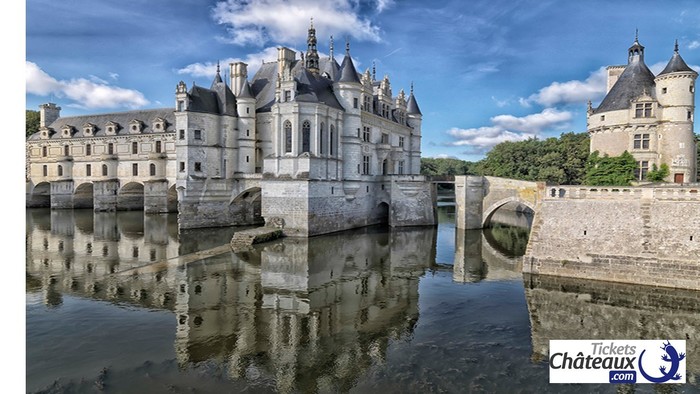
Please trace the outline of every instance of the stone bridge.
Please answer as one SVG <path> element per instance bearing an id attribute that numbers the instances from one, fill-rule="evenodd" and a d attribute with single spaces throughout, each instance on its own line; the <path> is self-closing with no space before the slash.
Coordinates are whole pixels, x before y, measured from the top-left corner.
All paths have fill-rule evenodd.
<path id="1" fill-rule="evenodd" d="M 514 210 L 519 211 L 530 210 L 536 214 L 540 202 L 544 195 L 546 185 L 542 182 L 532 182 L 486 176 L 468 176 L 454 176 L 456 211 L 456 227 L 460 229 L 477 229 L 487 227 L 494 212 L 498 209 L 507 205 Z"/>

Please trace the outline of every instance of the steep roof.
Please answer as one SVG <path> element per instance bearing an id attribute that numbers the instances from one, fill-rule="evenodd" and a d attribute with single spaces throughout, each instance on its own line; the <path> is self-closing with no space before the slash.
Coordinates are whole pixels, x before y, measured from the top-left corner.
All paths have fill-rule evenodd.
<path id="1" fill-rule="evenodd" d="M 238 97 L 241 98 L 254 98 L 251 89 L 249 82 L 246 80 L 241 88 L 241 90 L 239 93 Z"/>
<path id="2" fill-rule="evenodd" d="M 680 55 L 678 51 L 678 45 L 676 42 L 674 53 L 665 68 L 658 75 L 658 76 L 671 73 L 678 72 L 696 72 L 688 66 L 685 62 Z"/>
<path id="3" fill-rule="evenodd" d="M 360 79 L 351 57 L 347 52 L 341 65 L 340 76 L 338 80 L 340 82 L 347 82 L 360 83 Z"/>
<path id="4" fill-rule="evenodd" d="M 599 106 L 595 109 L 595 113 L 626 109 L 630 108 L 630 102 L 645 94 L 655 98 L 655 88 L 654 75 L 645 64 L 642 60 L 636 60 L 627 65 L 625 69 L 619 77 L 615 84 L 608 93 Z"/>
<path id="5" fill-rule="evenodd" d="M 415 97 L 412 92 L 411 92 L 407 105 L 407 113 L 411 114 L 415 114 L 422 115 L 422 114 L 419 108 L 416 100 Z"/>
<path id="6" fill-rule="evenodd" d="M 142 134 L 147 134 L 167 132 L 175 132 L 175 118 L 173 108 L 164 108 L 162 109 L 154 109 L 127 111 L 123 112 L 64 117 L 60 117 L 48 126 L 56 132 L 49 139 L 61 139 L 60 130 L 67 125 L 74 127 L 76 132 L 72 137 L 85 137 L 83 133 L 83 125 L 87 123 L 95 125 L 94 135 L 87 138 L 105 136 L 105 127 L 110 121 L 121 125 L 116 135 L 129 134 L 128 124 L 133 120 L 137 120 L 141 121 L 143 125 Z M 154 130 L 152 127 L 154 121 L 159 118 L 164 119 L 166 123 L 164 130 Z M 27 140 L 40 140 L 40 133 L 33 133 Z"/>
<path id="7" fill-rule="evenodd" d="M 333 91 L 333 81 L 323 76 L 311 73 L 305 68 L 300 60 L 295 60 L 292 66 L 292 74 L 297 83 L 296 101 L 305 102 L 314 102 L 323 103 L 337 109 L 344 109 L 337 99 Z M 278 71 L 278 67 L 277 62 L 269 62 L 263 64 L 252 78 L 252 83 L 250 87 L 257 100 L 256 107 L 256 111 L 261 112 L 269 112 L 275 101 L 275 87 L 277 83 Z M 329 57 L 321 60 L 321 69 L 326 68 Z"/>

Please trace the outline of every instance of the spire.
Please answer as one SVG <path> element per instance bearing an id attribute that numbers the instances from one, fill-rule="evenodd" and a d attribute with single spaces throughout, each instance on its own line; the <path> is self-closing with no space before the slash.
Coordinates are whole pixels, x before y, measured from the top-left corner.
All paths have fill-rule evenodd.
<path id="1" fill-rule="evenodd" d="M 220 65 L 218 60 L 217 63 L 217 68 L 216 75 L 213 82 L 212 83 L 212 89 L 216 84 L 220 83 L 224 82 L 223 81 L 220 74 Z"/>
<path id="2" fill-rule="evenodd" d="M 313 18 L 311 18 L 310 25 L 308 30 L 307 45 L 307 50 L 305 58 L 305 67 L 311 72 L 318 75 L 319 69 L 319 58 L 317 50 L 317 46 L 316 31 L 313 25 Z"/>
<path id="3" fill-rule="evenodd" d="M 372 81 L 375 81 L 376 79 L 376 65 L 374 61 L 373 60 L 372 67 Z"/>
<path id="4" fill-rule="evenodd" d="M 656 77 L 666 74 L 678 72 L 696 72 L 688 66 L 682 58 L 679 52 L 678 40 L 676 38 L 674 48 L 674 52 L 666 67 Z"/>
<path id="5" fill-rule="evenodd" d="M 330 39 L 330 58 L 332 62 L 334 59 L 334 46 L 333 37 L 331 34 Z"/>

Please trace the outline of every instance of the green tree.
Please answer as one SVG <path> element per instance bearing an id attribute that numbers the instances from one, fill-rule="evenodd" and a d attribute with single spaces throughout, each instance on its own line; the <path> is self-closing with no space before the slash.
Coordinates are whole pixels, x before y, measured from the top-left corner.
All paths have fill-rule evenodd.
<path id="1" fill-rule="evenodd" d="M 663 182 L 665 178 L 669 176 L 670 172 L 668 165 L 666 163 L 662 163 L 657 169 L 656 163 L 652 165 L 652 170 L 647 173 L 646 180 L 653 182 Z"/>
<path id="2" fill-rule="evenodd" d="M 471 174 L 470 169 L 474 164 L 470 162 L 452 158 L 421 158 L 421 175 L 464 175 Z"/>
<path id="3" fill-rule="evenodd" d="M 40 115 L 39 111 L 30 110 L 26 110 L 26 136 L 24 137 L 29 137 L 30 135 L 39 131 Z"/>
<path id="4" fill-rule="evenodd" d="M 590 143 L 587 133 L 572 133 L 563 133 L 558 139 L 554 137 L 543 140 L 536 139 L 514 142 L 504 142 L 497 145 L 488 153 L 485 158 L 474 166 L 474 170 L 477 174 L 533 181 L 542 181 L 555 184 L 582 184 L 584 179 L 586 162 L 589 155 Z"/>
<path id="5" fill-rule="evenodd" d="M 606 186 L 628 186 L 635 178 L 634 173 L 637 166 L 636 160 L 630 153 L 626 151 L 620 156 L 612 156 L 605 155 L 602 158 L 596 150 L 590 156 L 587 163 L 586 168 L 585 184 L 589 185 Z"/>

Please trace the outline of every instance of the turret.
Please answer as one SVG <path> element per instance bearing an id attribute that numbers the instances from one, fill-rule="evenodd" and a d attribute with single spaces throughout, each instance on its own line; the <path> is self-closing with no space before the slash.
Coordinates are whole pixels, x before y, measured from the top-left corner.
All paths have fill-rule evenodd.
<path id="1" fill-rule="evenodd" d="M 255 107 L 256 101 L 252 93 L 249 83 L 245 79 L 237 97 L 239 119 L 238 128 L 239 153 L 238 160 L 238 171 L 249 173 L 259 172 L 255 167 L 262 167 L 262 158 L 256 156 L 256 152 L 255 147 L 257 138 L 256 129 Z"/>
<path id="2" fill-rule="evenodd" d="M 694 182 L 696 177 L 696 152 L 694 131 L 695 93 L 695 85 L 698 74 L 686 64 L 679 53 L 677 40 L 673 53 L 666 67 L 655 77 L 656 93 L 661 109 L 662 132 L 663 138 L 659 141 L 662 150 L 668 153 L 660 158 L 662 162 L 670 166 L 670 173 L 668 181 Z"/>
<path id="3" fill-rule="evenodd" d="M 418 106 L 414 93 L 413 83 L 411 83 L 410 94 L 407 105 L 407 118 L 408 116 L 407 125 L 413 129 L 411 136 L 409 150 L 411 151 L 411 155 L 409 165 L 410 173 L 415 174 L 420 174 L 420 161 L 421 139 L 421 132 L 422 114 Z"/>
<path id="4" fill-rule="evenodd" d="M 343 128 L 343 138 L 339 138 L 339 141 L 345 141 L 351 137 L 355 143 L 343 145 L 342 155 L 346 159 L 343 167 L 344 179 L 357 179 L 361 176 L 357 169 L 362 167 L 362 161 L 363 155 L 361 148 L 359 137 L 362 127 L 360 114 L 361 110 L 361 96 L 362 86 L 350 54 L 349 42 L 346 42 L 346 53 L 341 65 L 340 76 L 337 82 L 334 83 L 334 92 L 339 102 L 345 110 L 345 114 Z"/>

